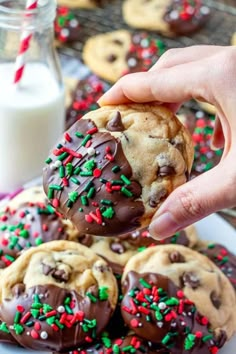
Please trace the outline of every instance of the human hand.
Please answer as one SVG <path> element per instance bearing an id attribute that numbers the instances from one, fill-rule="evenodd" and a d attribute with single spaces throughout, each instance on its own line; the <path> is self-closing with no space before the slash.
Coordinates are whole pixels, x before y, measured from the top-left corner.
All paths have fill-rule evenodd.
<path id="1" fill-rule="evenodd" d="M 165 238 L 208 215 L 224 208 L 229 208 L 236 205 L 236 165 L 235 161 L 236 149 L 236 47 L 204 46 L 194 46 L 181 49 L 172 49 L 166 52 L 148 72 L 131 74 L 122 77 L 99 101 L 99 105 L 118 104 L 132 102 L 151 102 L 155 101 L 162 102 L 175 112 L 183 102 L 193 98 L 213 104 L 217 111 L 216 122 L 212 142 L 212 146 L 219 148 L 225 147 L 221 161 L 217 166 L 174 190 L 163 203 L 153 218 L 149 228 L 151 235 L 157 238 Z"/>

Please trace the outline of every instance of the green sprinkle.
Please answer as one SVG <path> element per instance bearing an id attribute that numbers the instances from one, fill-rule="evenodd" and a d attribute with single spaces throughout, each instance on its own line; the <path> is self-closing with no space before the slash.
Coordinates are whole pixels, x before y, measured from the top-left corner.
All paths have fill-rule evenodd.
<path id="1" fill-rule="evenodd" d="M 93 183 L 94 182 L 90 181 L 85 185 L 84 191 L 88 192 L 93 185 Z"/>
<path id="2" fill-rule="evenodd" d="M 92 198 L 94 195 L 96 191 L 95 187 L 91 187 L 88 192 L 87 196 L 88 198 Z"/>
<path id="3" fill-rule="evenodd" d="M 84 135 L 80 132 L 75 132 L 75 136 L 79 138 L 84 138 Z"/>
<path id="4" fill-rule="evenodd" d="M 123 182 L 127 185 L 130 185 L 131 183 L 131 182 L 126 176 L 122 174 L 120 177 Z"/>
<path id="5" fill-rule="evenodd" d="M 59 185 L 55 184 L 53 184 L 49 186 L 49 189 L 58 190 L 59 191 L 63 189 L 63 187 Z"/>
<path id="6" fill-rule="evenodd" d="M 73 202 L 70 200 L 68 200 L 67 204 L 66 204 L 68 208 L 71 208 L 73 206 Z"/>
<path id="7" fill-rule="evenodd" d="M 88 160 L 83 166 L 84 168 L 90 171 L 94 169 L 96 164 L 94 160 L 92 159 L 93 160 Z"/>
<path id="8" fill-rule="evenodd" d="M 120 186 L 124 185 L 124 182 L 121 180 L 113 180 L 112 183 L 112 185 L 122 185 Z"/>
<path id="9" fill-rule="evenodd" d="M 73 312 L 69 305 L 65 305 L 65 309 L 67 313 L 72 314 L 73 314 Z"/>
<path id="10" fill-rule="evenodd" d="M 128 197 L 132 197 L 133 196 L 132 192 L 130 192 L 127 188 L 123 187 L 122 186 L 121 191 L 124 195 Z"/>
<path id="11" fill-rule="evenodd" d="M 43 312 L 46 313 L 51 311 L 52 310 L 54 309 L 49 305 L 47 304 L 43 304 Z"/>
<path id="12" fill-rule="evenodd" d="M 19 335 L 23 333 L 24 331 L 24 327 L 22 325 L 18 324 L 14 324 L 13 326 L 14 332 L 15 330 L 16 335 Z"/>
<path id="13" fill-rule="evenodd" d="M 90 292 L 86 292 L 86 296 L 88 296 L 91 301 L 91 302 L 96 303 L 97 302 L 97 298 Z"/>
<path id="14" fill-rule="evenodd" d="M 65 298 L 67 299 L 64 300 L 64 305 L 69 305 L 71 301 L 71 298 L 69 296 Z"/>
<path id="15" fill-rule="evenodd" d="M 24 230 L 26 229 L 22 230 L 21 230 L 19 234 L 19 236 L 25 238 L 25 239 L 29 237 L 29 233 L 28 230 Z"/>
<path id="16" fill-rule="evenodd" d="M 72 164 L 73 163 L 67 163 L 66 166 L 66 171 L 69 176 L 71 176 L 73 174 L 73 170 L 74 168 Z"/>
<path id="17" fill-rule="evenodd" d="M 34 318 L 38 318 L 40 312 L 38 311 L 40 310 L 34 309 L 33 309 L 30 311 L 31 313 Z"/>
<path id="18" fill-rule="evenodd" d="M 84 211 L 83 208 L 80 207 L 78 210 L 80 211 L 78 212 L 83 212 Z"/>
<path id="19" fill-rule="evenodd" d="M 81 141 L 81 146 L 85 146 L 87 142 L 91 139 L 92 136 L 89 134 L 87 134 L 84 138 L 82 142 Z"/>
<path id="20" fill-rule="evenodd" d="M 215 248 L 215 244 L 213 243 L 212 243 L 208 245 L 208 249 L 214 249 Z"/>
<path id="21" fill-rule="evenodd" d="M 112 349 L 114 353 L 115 354 L 119 354 L 120 352 L 119 346 L 116 344 L 114 344 L 112 348 Z"/>
<path id="22" fill-rule="evenodd" d="M 14 262 L 15 260 L 15 258 L 14 257 L 7 254 L 6 253 L 5 258 L 11 262 Z"/>
<path id="23" fill-rule="evenodd" d="M 107 300 L 109 296 L 108 293 L 108 287 L 104 286 L 100 286 L 102 287 L 99 287 L 99 298 L 102 302 L 103 301 Z"/>
<path id="24" fill-rule="evenodd" d="M 51 325 L 50 326 L 55 323 L 56 317 L 57 316 L 50 316 L 52 317 L 48 317 L 46 320 L 47 324 Z"/>
<path id="25" fill-rule="evenodd" d="M 38 246 L 42 244 L 43 242 L 42 238 L 41 237 L 37 237 L 35 240 L 36 247 L 37 246 Z"/>
<path id="26" fill-rule="evenodd" d="M 80 185 L 80 181 L 76 178 L 75 177 L 71 177 L 70 180 L 72 182 L 77 185 Z"/>
<path id="27" fill-rule="evenodd" d="M 99 179 L 101 183 L 105 184 L 109 181 L 103 178 L 101 178 Z"/>
<path id="28" fill-rule="evenodd" d="M 140 252 L 141 252 L 147 249 L 147 247 L 146 246 L 142 246 L 137 249 L 139 253 Z"/>
<path id="29" fill-rule="evenodd" d="M 26 324 L 27 327 L 32 327 L 34 325 L 34 321 L 28 321 Z"/>
<path id="30" fill-rule="evenodd" d="M 90 203 L 88 203 L 88 199 L 87 196 L 81 196 L 81 199 L 80 197 L 82 205 L 86 206 Z"/>
<path id="31" fill-rule="evenodd" d="M 49 156 L 45 161 L 46 164 L 50 164 L 52 161 L 52 160 Z"/>
<path id="32" fill-rule="evenodd" d="M 48 199 L 53 199 L 54 197 L 54 190 L 49 188 L 47 196 L 48 196 Z"/>
<path id="33" fill-rule="evenodd" d="M 65 168 L 63 165 L 59 167 L 59 174 L 60 178 L 66 177 L 65 176 Z"/>
<path id="34" fill-rule="evenodd" d="M 63 152 L 58 158 L 59 161 L 62 161 L 70 155 L 66 152 Z"/>
<path id="35" fill-rule="evenodd" d="M 81 169 L 82 168 L 78 167 L 76 169 L 75 167 L 74 173 L 75 175 L 79 175 L 79 174 L 81 170 Z"/>
<path id="36" fill-rule="evenodd" d="M 114 204 L 113 203 L 112 201 L 106 199 L 102 199 L 101 202 L 101 204 L 110 206 Z"/>
<path id="37" fill-rule="evenodd" d="M 80 174 L 80 176 L 84 177 L 88 177 L 93 175 L 93 172 L 91 171 L 81 171 Z"/>
<path id="38" fill-rule="evenodd" d="M 73 191 L 69 193 L 68 192 L 69 200 L 74 203 L 77 201 L 78 197 L 79 196 L 77 191 Z"/>
<path id="39" fill-rule="evenodd" d="M 15 314 L 14 319 L 14 323 L 19 323 L 21 318 L 21 314 L 18 310 Z"/>
<path id="40" fill-rule="evenodd" d="M 102 216 L 104 216 L 106 218 L 110 219 L 114 216 L 115 212 L 113 208 L 111 207 L 107 208 L 102 214 Z"/>
<path id="41" fill-rule="evenodd" d="M 185 340 L 184 344 L 184 348 L 187 350 L 189 350 L 193 347 L 195 343 L 195 339 L 196 337 L 195 335 L 190 333 Z"/>
<path id="42" fill-rule="evenodd" d="M 84 332 L 88 332 L 89 330 L 88 326 L 85 324 L 84 325 L 83 323 L 82 328 Z"/>
<path id="43" fill-rule="evenodd" d="M 166 305 L 170 306 L 174 306 L 179 304 L 179 300 L 177 298 L 173 297 L 169 298 L 166 302 Z"/>
<path id="44" fill-rule="evenodd" d="M 161 342 L 164 346 L 165 345 L 169 342 L 171 338 L 170 334 L 166 334 L 164 338 L 163 338 Z"/>
<path id="45" fill-rule="evenodd" d="M 163 319 L 163 315 L 161 313 L 159 309 L 155 311 L 155 316 L 158 321 L 161 321 Z"/>
<path id="46" fill-rule="evenodd" d="M 10 331 L 7 326 L 5 322 L 2 322 L 0 325 L 0 331 L 2 331 L 9 334 L 10 332 Z"/>
<path id="47" fill-rule="evenodd" d="M 146 288 L 150 289 L 153 287 L 142 278 L 140 278 L 139 281 L 142 286 Z"/>
<path id="48" fill-rule="evenodd" d="M 113 173 L 116 173 L 120 171 L 120 167 L 117 165 L 113 167 L 112 170 Z"/>
<path id="49" fill-rule="evenodd" d="M 211 334 L 204 336 L 202 339 L 203 342 L 207 342 L 209 340 L 213 338 L 213 335 Z"/>

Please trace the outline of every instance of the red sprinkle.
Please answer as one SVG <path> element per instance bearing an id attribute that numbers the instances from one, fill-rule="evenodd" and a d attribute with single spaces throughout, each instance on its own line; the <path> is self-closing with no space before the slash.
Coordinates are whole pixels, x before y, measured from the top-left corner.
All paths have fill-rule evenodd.
<path id="1" fill-rule="evenodd" d="M 66 141 L 71 142 L 72 140 L 72 139 L 68 132 L 65 132 L 64 137 Z"/>
<path id="2" fill-rule="evenodd" d="M 31 330 L 30 334 L 32 338 L 37 339 L 39 338 L 39 334 L 33 329 L 34 330 Z"/>
<path id="3" fill-rule="evenodd" d="M 130 322 L 131 327 L 136 328 L 139 326 L 139 321 L 137 319 L 133 318 Z"/>
<path id="4" fill-rule="evenodd" d="M 21 314 L 22 313 L 26 310 L 25 309 L 22 305 L 18 305 L 17 308 L 17 312 L 18 310 Z"/>

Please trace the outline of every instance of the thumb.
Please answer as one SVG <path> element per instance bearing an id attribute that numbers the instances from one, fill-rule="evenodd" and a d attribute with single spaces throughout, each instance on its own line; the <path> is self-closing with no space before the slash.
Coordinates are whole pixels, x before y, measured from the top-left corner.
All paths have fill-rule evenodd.
<path id="1" fill-rule="evenodd" d="M 232 169 L 232 165 L 224 163 L 220 163 L 218 166 L 207 172 L 174 190 L 162 205 L 154 216 L 150 225 L 149 228 L 150 233 L 153 238 L 161 239 L 172 235 L 176 232 L 205 217 L 210 214 L 226 207 L 233 207 L 236 203 L 236 196 L 235 185 L 233 182 L 232 173 L 227 173 Z"/>

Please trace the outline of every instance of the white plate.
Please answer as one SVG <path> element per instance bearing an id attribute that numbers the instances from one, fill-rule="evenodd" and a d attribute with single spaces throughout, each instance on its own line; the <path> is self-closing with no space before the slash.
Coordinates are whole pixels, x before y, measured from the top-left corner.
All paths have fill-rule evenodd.
<path id="1" fill-rule="evenodd" d="M 233 252 L 236 253 L 236 230 L 232 227 L 220 217 L 214 214 L 210 216 L 197 223 L 196 224 L 197 229 L 200 236 L 203 239 L 220 243 L 224 245 L 228 248 Z M 45 352 L 38 352 L 20 348 L 13 346 L 8 345 L 0 344 L 0 353 L 3 354 L 48 354 Z M 235 353 L 236 343 L 236 336 L 231 339 L 229 343 L 221 350 L 219 354 L 231 354 Z"/>

